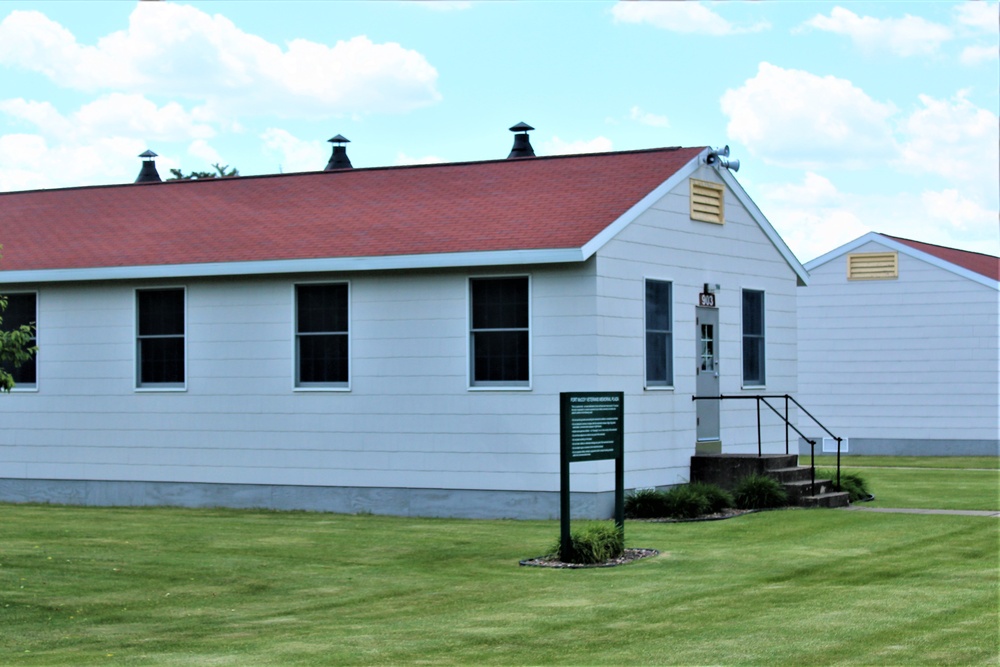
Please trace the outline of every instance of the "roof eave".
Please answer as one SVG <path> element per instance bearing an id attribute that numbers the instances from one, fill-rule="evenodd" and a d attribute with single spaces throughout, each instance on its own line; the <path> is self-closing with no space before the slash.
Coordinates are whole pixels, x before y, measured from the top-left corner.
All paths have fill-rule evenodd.
<path id="1" fill-rule="evenodd" d="M 427 254 L 280 260 L 160 265 L 0 271 L 0 285 L 26 284 L 110 280 L 141 280 L 272 275 L 279 274 L 357 272 L 388 270 L 425 269 L 541 264 L 554 264 L 580 262 L 587 259 L 580 248 L 563 248 Z"/>

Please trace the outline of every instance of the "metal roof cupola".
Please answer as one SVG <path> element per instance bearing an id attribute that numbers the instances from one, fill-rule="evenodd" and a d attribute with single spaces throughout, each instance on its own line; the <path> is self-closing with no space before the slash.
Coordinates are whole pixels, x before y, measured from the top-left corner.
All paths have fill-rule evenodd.
<path id="1" fill-rule="evenodd" d="M 529 140 L 528 132 L 535 129 L 523 121 L 509 128 L 510 132 L 515 132 L 514 143 L 511 151 L 506 159 L 529 157 L 534 157 L 535 154 Z"/>
<path id="2" fill-rule="evenodd" d="M 347 155 L 346 148 L 343 144 L 349 143 L 351 141 L 339 134 L 327 141 L 334 144 L 331 157 L 324 170 L 328 171 L 333 170 L 352 169 L 353 165 Z"/>
<path id="3" fill-rule="evenodd" d="M 156 168 L 154 159 L 158 155 L 150 150 L 146 150 L 137 157 L 145 158 L 142 163 L 141 169 L 134 183 L 161 182 L 162 180 Z"/>

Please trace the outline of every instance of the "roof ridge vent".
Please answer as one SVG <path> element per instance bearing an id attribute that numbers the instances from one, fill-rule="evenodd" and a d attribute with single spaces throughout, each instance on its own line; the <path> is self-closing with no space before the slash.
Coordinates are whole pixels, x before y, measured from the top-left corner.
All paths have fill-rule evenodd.
<path id="1" fill-rule="evenodd" d="M 346 148 L 343 144 L 349 143 L 351 141 L 339 134 L 327 141 L 334 144 L 331 157 L 324 171 L 348 169 L 352 169 L 353 165 L 347 155 Z"/>
<path id="2" fill-rule="evenodd" d="M 530 157 L 534 157 L 535 154 L 529 140 L 528 131 L 536 129 L 523 122 L 521 122 L 509 128 L 510 131 L 515 133 L 514 142 L 512 149 L 506 159 Z"/>
<path id="3" fill-rule="evenodd" d="M 140 171 L 134 183 L 157 182 L 161 182 L 162 180 L 156 168 L 154 159 L 158 155 L 154 152 L 147 149 L 137 157 L 144 158 Z"/>

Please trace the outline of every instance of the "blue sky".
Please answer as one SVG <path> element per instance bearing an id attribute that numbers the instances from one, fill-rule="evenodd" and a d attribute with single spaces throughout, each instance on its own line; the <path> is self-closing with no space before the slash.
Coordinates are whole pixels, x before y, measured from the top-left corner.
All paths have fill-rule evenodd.
<path id="1" fill-rule="evenodd" d="M 538 155 L 674 146 L 729 146 L 742 165 L 737 177 L 802 262 L 872 230 L 974 251 L 1000 254 L 998 2 L 727 2 L 723 3 L 507 2 L 7 2 L 0 0 L 0 191 L 131 182 L 139 171 L 139 152 L 154 149 L 160 172 L 207 170 L 217 161 L 248 175 L 323 169 L 330 154 L 329 137 L 344 134 L 355 167 L 504 158 L 513 140 L 507 128 L 522 120 L 535 127 L 531 141 Z"/>

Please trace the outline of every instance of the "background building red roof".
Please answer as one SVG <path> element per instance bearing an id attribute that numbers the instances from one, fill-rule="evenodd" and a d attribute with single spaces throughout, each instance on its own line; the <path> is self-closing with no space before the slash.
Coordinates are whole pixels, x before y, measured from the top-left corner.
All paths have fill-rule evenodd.
<path id="1" fill-rule="evenodd" d="M 886 237 L 951 263 L 995 280 L 1000 280 L 1000 258 L 994 256 L 925 243 L 908 239 L 882 234 Z"/>
<path id="2" fill-rule="evenodd" d="M 28 191 L 0 194 L 0 243 L 4 244 L 0 272 L 13 271 L 402 255 L 582 247 L 643 197 L 696 157 L 703 148 L 667 148 L 627 152 L 264 176 Z"/>

